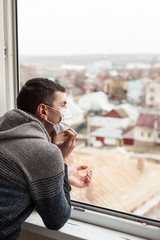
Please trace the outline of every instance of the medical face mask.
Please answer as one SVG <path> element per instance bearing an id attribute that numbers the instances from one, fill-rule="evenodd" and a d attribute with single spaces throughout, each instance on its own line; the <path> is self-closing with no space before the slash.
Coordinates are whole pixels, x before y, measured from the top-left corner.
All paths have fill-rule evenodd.
<path id="1" fill-rule="evenodd" d="M 72 121 L 72 115 L 69 109 L 67 108 L 59 110 L 58 110 L 47 105 L 45 105 L 49 108 L 57 111 L 60 112 L 61 119 L 59 123 L 55 124 L 53 123 L 48 120 L 46 121 L 52 124 L 55 131 L 57 135 L 62 134 L 62 133 L 70 128 Z"/>

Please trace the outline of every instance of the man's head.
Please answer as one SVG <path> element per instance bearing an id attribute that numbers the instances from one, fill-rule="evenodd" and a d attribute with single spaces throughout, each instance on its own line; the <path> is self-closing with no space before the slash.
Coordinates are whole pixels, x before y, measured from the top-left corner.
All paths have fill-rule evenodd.
<path id="1" fill-rule="evenodd" d="M 59 84 L 45 78 L 34 78 L 32 79 L 27 81 L 23 87 L 22 88 L 17 98 L 17 108 L 29 113 L 36 115 L 37 107 L 41 104 L 43 103 L 47 105 L 52 106 L 53 102 L 56 98 L 56 92 L 58 92 L 59 91 L 64 93 L 65 92 L 65 88 Z"/>
<path id="2" fill-rule="evenodd" d="M 43 124 L 47 130 L 50 135 L 53 130 L 53 126 L 47 121 L 53 122 L 51 123 L 56 124 L 60 122 L 61 118 L 59 110 L 66 108 L 67 108 L 66 103 L 67 103 L 65 93 L 65 88 L 59 84 L 45 78 L 33 78 L 35 79 L 28 80 L 22 88 L 17 98 L 17 108 L 29 113 L 34 114 Z M 51 107 L 55 108 L 53 109 L 49 108 Z"/>

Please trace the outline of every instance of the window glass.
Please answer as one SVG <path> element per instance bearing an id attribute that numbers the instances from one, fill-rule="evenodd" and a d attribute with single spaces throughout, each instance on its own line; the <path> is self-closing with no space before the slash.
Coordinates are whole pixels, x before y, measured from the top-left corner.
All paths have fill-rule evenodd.
<path id="1" fill-rule="evenodd" d="M 73 128 L 78 132 L 77 145 L 70 157 L 69 168 L 81 165 L 87 165 L 93 172 L 93 182 L 89 187 L 81 189 L 72 187 L 71 196 L 74 200 L 151 218 L 160 219 L 160 142 L 158 129 L 160 128 L 160 104 L 159 91 L 152 91 L 160 88 L 160 27 L 159 0 L 136 0 L 132 1 L 124 0 L 34 0 L 18 0 L 18 26 L 20 70 L 20 83 L 21 87 L 28 79 L 35 77 L 46 77 L 61 84 L 65 87 L 68 98 L 68 104 L 73 116 Z"/>

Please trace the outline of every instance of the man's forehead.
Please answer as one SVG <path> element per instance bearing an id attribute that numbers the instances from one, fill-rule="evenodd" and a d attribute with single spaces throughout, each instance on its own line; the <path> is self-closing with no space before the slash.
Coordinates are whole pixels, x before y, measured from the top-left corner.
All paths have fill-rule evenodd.
<path id="1" fill-rule="evenodd" d="M 66 102 L 67 101 L 66 94 L 65 92 L 58 91 L 56 92 L 55 93 L 55 97 L 54 102 L 61 102 L 61 103 L 65 101 Z"/>

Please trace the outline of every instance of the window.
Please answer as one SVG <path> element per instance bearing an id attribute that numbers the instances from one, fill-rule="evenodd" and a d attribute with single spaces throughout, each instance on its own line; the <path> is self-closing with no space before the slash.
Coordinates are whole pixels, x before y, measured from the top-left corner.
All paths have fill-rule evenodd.
<path id="1" fill-rule="evenodd" d="M 148 114 L 144 98 L 145 90 L 149 81 L 154 81 L 159 75 L 159 70 L 152 63 L 155 57 L 158 65 L 160 63 L 159 46 L 159 12 L 158 3 L 134 0 L 131 4 L 128 0 L 118 1 L 103 1 L 76 0 L 38 0 L 30 1 L 18 0 L 18 22 L 19 44 L 20 76 L 20 87 L 29 79 L 38 76 L 46 77 L 59 82 L 66 87 L 68 96 L 71 100 L 69 106 L 76 106 L 75 114 L 80 114 L 79 121 L 74 122 L 72 127 L 78 132 L 77 142 L 79 147 L 75 148 L 70 161 L 70 167 L 77 165 L 84 164 L 93 170 L 93 184 L 88 188 L 84 189 L 72 188 L 71 196 L 73 200 L 104 208 L 160 220 L 158 203 L 153 207 L 154 211 L 150 208 L 150 201 L 160 193 L 160 167 L 158 163 L 146 161 L 142 175 L 137 166 L 138 159 L 130 157 L 132 152 L 146 153 L 144 141 L 148 144 L 147 140 L 142 141 L 132 133 L 134 128 L 139 123 L 147 129 L 152 125 L 152 114 Z M 109 126 L 99 127 L 92 125 L 89 133 L 87 125 L 90 114 L 94 116 L 105 116 Z M 118 109 L 122 116 L 129 115 L 129 120 L 123 122 L 123 126 L 113 125 L 115 121 L 107 119 L 113 115 L 112 109 Z M 106 79 L 110 84 L 110 95 L 106 95 Z M 89 139 L 87 147 L 82 140 L 82 134 L 85 139 Z M 145 130 L 140 133 L 142 137 L 147 136 Z M 150 150 L 153 154 L 155 150 L 151 143 Z M 119 146 L 122 139 L 126 146 Z M 150 185 L 155 182 L 155 189 Z M 147 211 L 142 211 L 145 204 Z M 105 115 L 110 112 L 109 117 Z M 148 132 L 148 137 L 152 136 Z M 89 140 L 93 138 L 94 142 Z M 152 17 L 148 18 L 151 13 Z"/>
<path id="2" fill-rule="evenodd" d="M 17 83 L 18 76 L 17 45 L 17 30 L 16 5 L 16 1 L 0 1 L 0 33 L 1 37 L 0 46 L 0 80 L 1 78 L 0 85 L 0 116 L 6 112 L 7 111 L 15 107 L 16 105 L 16 97 L 18 90 L 18 81 Z"/>
<path id="3" fill-rule="evenodd" d="M 154 92 L 156 90 L 153 88 L 154 87 L 150 88 L 150 92 Z"/>
<path id="4" fill-rule="evenodd" d="M 150 97 L 150 101 L 154 101 L 154 97 L 152 97 L 154 96 Z"/>

